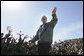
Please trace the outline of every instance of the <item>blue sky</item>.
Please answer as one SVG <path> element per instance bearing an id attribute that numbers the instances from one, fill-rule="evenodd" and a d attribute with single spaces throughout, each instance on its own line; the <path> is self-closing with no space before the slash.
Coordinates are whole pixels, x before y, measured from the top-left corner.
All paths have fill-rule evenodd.
<path id="1" fill-rule="evenodd" d="M 78 38 L 83 38 L 83 2 L 81 1 L 21 1 L 13 2 L 15 1 L 10 2 L 6 1 L 6 2 L 1 1 L 1 32 L 5 33 L 6 35 L 7 31 L 6 28 L 8 27 L 6 26 L 11 26 L 13 28 L 13 32 L 11 33 L 15 36 L 14 37 L 18 38 L 17 32 L 18 33 L 21 29 L 22 31 L 25 35 L 28 35 L 32 37 L 36 34 L 36 32 L 41 24 L 42 24 L 41 20 L 42 16 L 45 16 L 43 15 L 47 16 L 47 21 L 49 22 L 52 18 L 52 11 L 55 6 L 57 7 L 57 11 L 56 13 L 58 18 L 58 22 L 54 29 L 53 39 L 53 43 L 55 41 L 59 42 L 59 40 L 63 41 L 64 40 Z M 27 41 L 31 38 L 29 38 L 25 41 Z"/>

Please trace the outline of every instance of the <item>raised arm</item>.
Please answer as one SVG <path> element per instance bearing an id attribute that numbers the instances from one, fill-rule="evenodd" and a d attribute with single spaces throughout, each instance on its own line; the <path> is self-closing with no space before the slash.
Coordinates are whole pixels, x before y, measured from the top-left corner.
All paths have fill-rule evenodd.
<path id="1" fill-rule="evenodd" d="M 49 23 L 52 28 L 55 28 L 53 27 L 57 24 L 58 18 L 57 20 L 56 12 L 57 8 L 55 6 L 52 12 L 52 18 L 50 22 Z"/>

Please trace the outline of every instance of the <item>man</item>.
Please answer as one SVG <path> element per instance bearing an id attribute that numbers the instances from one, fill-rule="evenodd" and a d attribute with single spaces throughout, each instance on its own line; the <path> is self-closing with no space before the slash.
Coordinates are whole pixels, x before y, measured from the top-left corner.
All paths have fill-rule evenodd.
<path id="1" fill-rule="evenodd" d="M 28 42 L 33 43 L 38 40 L 38 51 L 39 55 L 49 55 L 49 50 L 50 50 L 53 39 L 53 30 L 55 26 L 56 25 L 58 20 L 56 16 L 56 12 L 57 8 L 55 7 L 52 12 L 52 20 L 50 22 L 46 23 L 47 19 L 46 15 L 45 17 L 44 15 L 41 20 L 43 23 L 38 30 L 37 33 L 33 39 Z"/>

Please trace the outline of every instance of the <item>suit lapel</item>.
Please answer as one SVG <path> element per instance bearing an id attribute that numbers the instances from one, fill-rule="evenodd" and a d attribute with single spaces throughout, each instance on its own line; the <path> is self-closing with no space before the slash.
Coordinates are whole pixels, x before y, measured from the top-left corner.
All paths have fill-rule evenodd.
<path id="1" fill-rule="evenodd" d="M 43 32 L 46 28 L 46 25 L 44 25 L 44 27 Z"/>

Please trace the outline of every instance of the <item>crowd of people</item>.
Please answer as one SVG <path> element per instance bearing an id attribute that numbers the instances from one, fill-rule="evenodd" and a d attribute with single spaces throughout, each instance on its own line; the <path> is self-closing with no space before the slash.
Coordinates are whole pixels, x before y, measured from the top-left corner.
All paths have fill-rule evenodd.
<path id="1" fill-rule="evenodd" d="M 49 52 L 53 55 L 57 54 L 58 55 L 83 55 L 83 38 L 80 38 L 76 39 L 66 40 L 64 41 L 59 43 L 55 42 L 54 45 L 53 44 L 51 51 Z"/>
<path id="2" fill-rule="evenodd" d="M 6 54 L 10 55 L 15 54 L 13 55 L 17 54 L 15 55 L 20 54 L 28 54 L 29 55 L 36 54 L 38 52 L 36 50 L 38 49 L 36 47 L 38 46 L 34 43 L 32 44 L 28 42 L 24 42 L 24 41 L 27 37 L 28 36 L 24 36 L 23 40 L 21 36 L 23 35 L 21 34 L 19 34 L 19 38 L 17 43 L 16 40 L 16 39 L 11 36 L 11 32 L 9 30 L 9 33 L 4 36 L 4 33 L 1 33 L 1 54 Z M 36 53 L 33 53 L 35 52 L 31 50 L 35 50 Z"/>
<path id="3" fill-rule="evenodd" d="M 10 38 L 11 32 L 10 30 L 7 35 L 6 33 L 4 37 L 4 33 L 1 33 L 1 54 L 3 54 L 8 55 L 6 54 L 11 55 L 38 55 L 38 44 L 34 43 L 26 42 L 23 41 L 26 39 L 25 35 L 23 39 L 22 40 L 22 36 L 20 33 L 19 36 L 18 42 L 16 42 L 16 39 L 15 39 L 11 37 Z M 51 54 L 49 55 L 83 55 L 83 38 L 78 38 L 80 39 L 74 39 L 62 41 L 61 40 L 58 44 L 55 40 L 55 43 L 51 45 L 51 49 L 49 53 Z"/>

